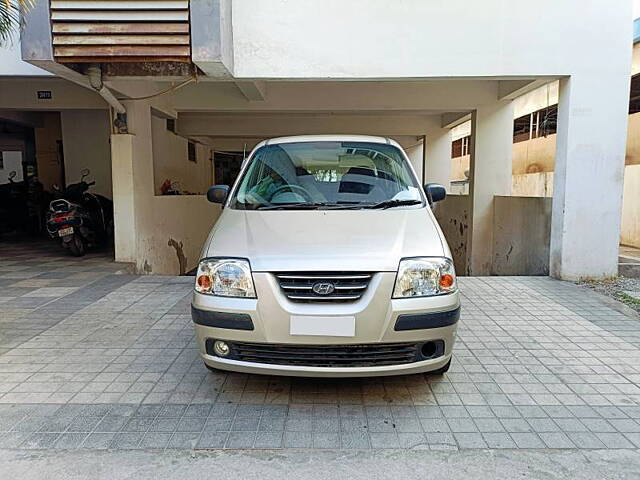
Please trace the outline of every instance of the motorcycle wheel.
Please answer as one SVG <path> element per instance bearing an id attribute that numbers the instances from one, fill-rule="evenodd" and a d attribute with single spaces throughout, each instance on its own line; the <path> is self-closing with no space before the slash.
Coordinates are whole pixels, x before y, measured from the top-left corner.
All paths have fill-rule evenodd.
<path id="1" fill-rule="evenodd" d="M 83 240 L 79 234 L 74 234 L 73 238 L 69 244 L 69 248 L 72 255 L 77 257 L 84 256 L 86 252 L 85 244 Z"/>

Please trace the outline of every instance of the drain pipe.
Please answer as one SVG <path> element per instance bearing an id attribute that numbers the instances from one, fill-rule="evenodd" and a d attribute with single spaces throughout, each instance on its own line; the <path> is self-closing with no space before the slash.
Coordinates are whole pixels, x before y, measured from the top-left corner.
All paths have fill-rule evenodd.
<path id="1" fill-rule="evenodd" d="M 119 133 L 128 133 L 126 117 L 126 110 L 124 106 L 103 83 L 101 67 L 96 64 L 92 64 L 87 68 L 86 73 L 92 88 L 113 108 L 116 113 L 116 118 L 113 123 Z"/>

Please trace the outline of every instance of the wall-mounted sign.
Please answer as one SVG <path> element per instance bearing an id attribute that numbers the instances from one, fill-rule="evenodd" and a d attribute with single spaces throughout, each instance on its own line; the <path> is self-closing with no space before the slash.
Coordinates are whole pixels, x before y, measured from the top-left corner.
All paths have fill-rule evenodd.
<path id="1" fill-rule="evenodd" d="M 43 91 L 37 91 L 37 98 L 40 100 L 48 100 L 52 99 L 52 92 L 50 91 L 45 91 L 47 90 Z"/>

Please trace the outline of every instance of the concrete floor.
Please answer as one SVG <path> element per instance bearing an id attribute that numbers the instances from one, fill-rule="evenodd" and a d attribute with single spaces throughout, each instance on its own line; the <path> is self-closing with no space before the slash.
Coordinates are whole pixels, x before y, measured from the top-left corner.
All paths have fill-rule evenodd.
<path id="1" fill-rule="evenodd" d="M 12 466 L 51 457 L 43 452 L 25 457 L 19 450 L 55 450 L 79 459 L 88 449 L 110 449 L 108 453 L 150 449 L 173 455 L 208 449 L 276 449 L 289 459 L 290 449 L 382 449 L 409 454 L 409 449 L 458 451 L 489 466 L 497 458 L 512 458 L 516 449 L 569 449 L 568 457 L 586 462 L 591 453 L 578 454 L 577 449 L 634 449 L 640 447 L 640 319 L 619 304 L 589 290 L 546 278 L 520 277 L 460 278 L 463 310 L 452 370 L 442 377 L 419 375 L 357 380 L 297 379 L 207 372 L 198 358 L 188 309 L 192 277 L 126 276 L 106 255 L 94 254 L 79 260 L 40 244 L 0 245 L 0 449 L 20 449 L 3 455 Z M 449 464 L 452 460 L 436 455 L 430 458 Z M 505 456 L 482 453 L 501 450 Z"/>

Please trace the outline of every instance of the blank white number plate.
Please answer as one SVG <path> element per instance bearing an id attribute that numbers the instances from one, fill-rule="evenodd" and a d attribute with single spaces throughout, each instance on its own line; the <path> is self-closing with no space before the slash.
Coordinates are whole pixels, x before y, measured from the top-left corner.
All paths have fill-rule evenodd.
<path id="1" fill-rule="evenodd" d="M 297 335 L 326 336 L 351 337 L 355 336 L 355 316 L 290 316 L 290 335 Z"/>

